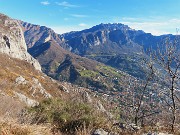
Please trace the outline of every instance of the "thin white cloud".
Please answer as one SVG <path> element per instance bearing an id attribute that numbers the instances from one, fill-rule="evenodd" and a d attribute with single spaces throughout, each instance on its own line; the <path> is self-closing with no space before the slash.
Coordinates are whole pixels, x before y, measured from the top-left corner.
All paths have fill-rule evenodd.
<path id="1" fill-rule="evenodd" d="M 148 33 L 153 33 L 151 34 L 156 35 L 169 34 L 169 32 L 168 32 L 163 28 L 167 25 L 165 23 L 151 22 L 120 22 L 124 24 L 125 24 L 134 29 L 139 30 L 143 30 Z"/>
<path id="2" fill-rule="evenodd" d="M 127 25 L 131 28 L 137 30 L 142 30 L 146 32 L 147 33 L 151 33 L 154 35 L 172 34 L 177 34 L 175 30 L 180 28 L 180 18 L 171 18 L 155 17 L 148 17 L 150 18 L 145 19 L 147 18 L 119 18 L 113 19 L 115 18 L 108 18 L 111 20 L 107 20 L 106 23 L 110 23 L 108 22 L 115 23 L 121 23 Z M 72 31 L 79 31 L 90 27 L 91 26 L 97 25 L 98 24 L 97 22 L 94 24 L 88 24 L 88 25 L 85 23 L 79 23 L 78 25 L 74 25 L 68 26 L 67 25 L 61 26 L 56 26 L 52 27 L 50 26 L 54 31 L 60 34 Z M 65 18 L 63 19 L 69 21 L 69 19 L 74 19 L 72 18 Z"/>
<path id="3" fill-rule="evenodd" d="M 122 20 L 126 20 L 127 22 L 127 20 L 132 21 L 134 21 L 138 19 L 139 18 L 127 17 L 123 17 Z M 115 19 L 120 19 L 118 17 Z"/>
<path id="4" fill-rule="evenodd" d="M 76 25 L 72 25 L 70 26 L 50 26 L 50 28 L 52 28 L 56 33 L 61 34 L 73 31 L 78 31 L 83 30 L 89 27 L 87 25 L 82 27 L 83 26 Z"/>
<path id="5" fill-rule="evenodd" d="M 59 3 L 60 2 L 56 2 L 57 5 L 62 6 L 66 8 L 73 8 L 80 7 L 80 6 L 73 4 L 70 3 L 66 1 L 61 2 Z"/>
<path id="6" fill-rule="evenodd" d="M 48 1 L 42 1 L 41 4 L 46 6 L 50 4 Z"/>
<path id="7" fill-rule="evenodd" d="M 72 17 L 80 18 L 84 18 L 89 17 L 87 15 L 77 14 L 71 14 Z"/>
<path id="8" fill-rule="evenodd" d="M 172 18 L 169 19 L 160 17 L 158 18 L 151 18 L 147 19 L 141 18 L 125 18 L 119 19 L 121 18 L 115 18 L 113 22 L 119 22 L 129 26 L 130 27 L 137 30 L 142 30 L 146 32 L 151 33 L 154 35 L 171 34 L 176 34 L 176 28 L 179 28 L 180 24 L 180 19 L 176 19 Z"/>
<path id="9" fill-rule="evenodd" d="M 77 31 L 80 30 L 76 27 L 70 26 L 54 26 L 56 27 L 51 27 L 56 33 L 61 34 L 73 31 Z"/>
<path id="10" fill-rule="evenodd" d="M 80 23 L 79 25 L 80 27 L 84 27 L 88 26 L 88 25 L 84 23 Z"/>

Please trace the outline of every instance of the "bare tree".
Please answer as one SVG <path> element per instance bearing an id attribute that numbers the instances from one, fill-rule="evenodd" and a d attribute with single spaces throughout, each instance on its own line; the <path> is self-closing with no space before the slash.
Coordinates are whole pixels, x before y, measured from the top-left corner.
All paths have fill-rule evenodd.
<path id="1" fill-rule="evenodd" d="M 134 110 L 135 110 L 134 117 L 134 122 L 137 126 L 138 125 L 138 121 L 141 121 L 141 126 L 144 126 L 144 120 L 147 119 L 145 120 L 149 119 L 149 122 L 153 122 L 153 119 L 150 119 L 151 116 L 154 116 L 158 114 L 159 112 L 159 110 L 157 98 L 157 93 L 159 92 L 155 91 L 158 89 L 158 84 L 157 86 L 155 82 L 156 78 L 156 69 L 153 61 L 150 56 L 150 59 L 144 58 L 142 64 L 145 69 L 144 69 L 146 77 L 146 79 L 142 81 L 139 85 L 140 85 L 140 92 L 138 92 L 139 95 L 136 102 Z"/>
<path id="2" fill-rule="evenodd" d="M 142 65 L 145 69 L 143 70 L 146 71 L 145 76 L 146 74 L 145 80 L 129 79 L 129 82 L 127 82 L 127 86 L 125 91 L 126 92 L 122 93 L 121 102 L 122 106 L 121 107 L 125 112 L 125 114 L 129 116 L 130 121 L 133 120 L 133 123 L 137 126 L 141 121 L 141 126 L 144 126 L 145 119 L 149 121 L 153 121 L 151 120 L 146 118 L 148 118 L 155 115 L 159 113 L 157 105 L 157 101 L 154 100 L 158 99 L 153 96 L 156 96 L 157 98 L 157 92 L 153 89 L 156 87 L 152 87 L 154 83 L 155 74 L 155 70 L 153 61 L 150 59 L 144 58 L 142 64 Z"/>
<path id="3" fill-rule="evenodd" d="M 125 90 L 120 94 L 122 95 L 120 98 L 121 108 L 124 112 L 125 118 L 127 121 L 132 120 L 137 126 L 140 121 L 143 127 L 145 120 L 150 121 L 157 122 L 160 115 L 159 114 L 163 115 L 164 112 L 170 116 L 170 121 L 171 131 L 174 132 L 175 125 L 177 120 L 178 111 L 180 111 L 180 54 L 180 48 L 177 36 L 177 37 L 173 39 L 166 39 L 164 44 L 157 48 L 157 50 L 150 49 L 148 53 L 151 58 L 144 59 L 144 66 L 146 69 L 146 79 L 142 80 L 130 79 Z"/>
<path id="4" fill-rule="evenodd" d="M 178 36 L 176 36 L 173 40 L 169 38 L 166 39 L 164 44 L 159 47 L 158 48 L 156 51 L 153 51 L 152 56 L 155 61 L 160 65 L 160 67 L 162 74 L 160 77 L 161 79 L 161 83 L 164 82 L 164 87 L 162 91 L 160 91 L 162 96 L 161 95 L 162 99 L 166 104 L 171 113 L 171 120 L 172 118 L 171 127 L 171 131 L 174 132 L 174 127 L 176 120 L 176 112 L 179 108 L 179 105 L 178 107 L 177 102 L 179 102 L 179 93 L 176 93 L 179 91 L 180 77 L 180 49 L 178 40 Z"/>

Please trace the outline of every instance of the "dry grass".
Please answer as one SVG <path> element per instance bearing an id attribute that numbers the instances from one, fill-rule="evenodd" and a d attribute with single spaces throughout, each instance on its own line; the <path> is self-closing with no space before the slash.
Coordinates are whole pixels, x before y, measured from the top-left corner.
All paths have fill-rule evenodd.
<path id="1" fill-rule="evenodd" d="M 17 100 L 11 97 L 12 96 L 4 95 L 0 95 L 0 109 L 1 107 L 0 112 L 0 116 L 3 116 L 4 118 L 9 117 L 16 118 L 17 116 L 21 111 L 21 109 L 23 109 L 25 105 Z"/>
<path id="2" fill-rule="evenodd" d="M 46 76 L 42 73 L 34 69 L 34 67 L 30 64 L 25 61 L 19 60 L 20 59 L 10 58 L 9 56 L 2 54 L 0 54 L 0 90 L 7 94 L 11 96 L 13 96 L 13 92 L 11 91 L 16 91 L 21 92 L 29 97 L 32 93 L 28 93 L 31 91 L 28 91 L 28 87 L 32 87 L 30 86 L 21 86 L 23 85 L 16 86 L 15 83 L 15 79 L 20 76 L 21 76 L 31 83 L 32 82 L 32 78 L 34 78 L 38 79 L 38 80 L 47 91 L 49 93 L 53 96 L 59 96 L 62 94 L 60 89 L 59 88 L 57 83 L 52 82 L 52 80 L 48 77 Z M 45 98 L 41 95 L 39 96 L 38 94 L 38 98 L 36 97 L 30 97 L 31 98 L 35 98 L 37 99 L 34 99 L 39 101 Z"/>
<path id="3" fill-rule="evenodd" d="M 31 82 L 33 78 L 37 78 L 42 85 L 51 95 L 60 97 L 62 92 L 59 88 L 57 83 L 53 82 L 52 81 L 51 79 L 40 72 L 35 70 L 33 66 L 25 61 L 22 61 L 14 58 L 10 58 L 9 56 L 2 54 L 0 54 L 0 118 L 0 135 L 51 135 L 50 129 L 52 129 L 50 127 L 33 125 L 21 125 L 16 122 L 9 120 L 17 118 L 18 115 L 21 111 L 26 105 L 14 97 L 14 91 L 19 92 L 24 94 L 32 99 L 34 99 L 40 101 L 45 98 L 42 95 L 37 98 L 38 97 L 32 97 L 30 92 L 28 89 L 29 86 L 25 86 L 19 85 L 18 87 L 15 83 L 15 79 L 19 76 L 23 76 L 27 81 Z"/>
<path id="4" fill-rule="evenodd" d="M 51 131 L 49 130 L 52 129 L 47 126 L 35 125 L 31 125 L 25 124 L 27 125 L 18 124 L 14 119 L 13 121 L 10 117 L 8 120 L 4 120 L 4 118 L 0 118 L 0 135 L 52 135 Z"/>
<path id="5" fill-rule="evenodd" d="M 37 124 L 41 124 L 50 123 L 53 128 L 53 132 L 58 133 L 56 132 L 60 131 L 65 134 L 89 134 L 92 129 L 102 128 L 109 129 L 110 122 L 108 120 L 105 114 L 95 109 L 90 105 L 89 104 L 77 101 L 65 101 L 61 99 L 49 99 L 44 101 L 37 106 L 29 108 L 27 112 L 27 116 L 26 114 L 25 116 L 25 120 L 22 121 L 30 121 L 30 123 Z M 27 117 L 30 116 L 32 117 Z"/>
<path id="6" fill-rule="evenodd" d="M 40 101 L 44 99 L 45 98 L 39 95 L 38 96 L 40 97 L 32 97 L 30 91 L 28 91 L 29 86 L 25 86 L 21 85 L 17 86 L 15 83 L 15 79 L 20 76 L 21 76 L 27 80 L 28 82 L 32 82 L 32 78 L 37 78 L 38 80 L 47 91 L 49 93 L 54 97 L 58 97 L 62 99 L 62 100 L 66 99 L 67 100 L 74 96 L 73 95 L 73 90 L 70 95 L 67 93 L 63 92 L 61 86 L 60 88 L 61 83 L 58 83 L 53 81 L 42 73 L 38 71 L 35 70 L 33 66 L 28 63 L 27 62 L 12 58 L 6 55 L 2 54 L 0 54 L 0 103 L 1 101 L 0 108 L 1 108 L 0 112 L 0 116 L 3 116 L 2 120 L 13 118 L 16 118 L 19 113 L 25 106 L 24 104 L 20 102 L 15 98 L 14 99 L 13 91 L 19 92 L 33 99 Z M 25 125 L 21 125 L 16 122 L 8 121 L 0 121 L 0 135 L 44 135 L 51 135 L 52 133 L 53 125 L 51 125 L 52 127 L 43 126 L 26 124 Z M 76 130 L 76 134 L 82 135 L 89 134 L 90 132 L 90 128 L 86 128 L 83 130 Z M 81 112 L 75 108 L 73 109 L 76 110 L 78 115 L 81 115 Z M 78 100 L 80 95 L 75 94 L 78 98 Z M 76 116 L 77 118 L 80 116 Z M 72 116 L 74 116 L 73 113 Z M 85 113 L 84 116 L 86 116 Z M 61 134 L 63 133 L 58 133 Z"/>
<path id="7" fill-rule="evenodd" d="M 0 128 L 0 134 L 3 135 L 30 135 L 30 133 L 31 133 L 29 128 L 24 126 L 15 125 L 11 125 L 10 123 L 10 125 L 6 123 L 1 123 Z"/>

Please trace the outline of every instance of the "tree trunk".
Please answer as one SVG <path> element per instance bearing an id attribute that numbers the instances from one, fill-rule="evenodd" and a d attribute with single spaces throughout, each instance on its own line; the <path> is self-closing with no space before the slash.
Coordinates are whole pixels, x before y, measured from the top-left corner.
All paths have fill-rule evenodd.
<path id="1" fill-rule="evenodd" d="M 172 84 L 171 88 L 171 92 L 172 106 L 172 116 L 173 118 L 172 119 L 171 132 L 174 132 L 174 126 L 176 118 L 176 106 L 174 96 L 174 83 L 175 79 L 174 81 L 175 77 L 173 77 L 172 80 L 172 82 L 171 86 Z"/>
<path id="2" fill-rule="evenodd" d="M 171 128 L 171 132 L 174 132 L 174 126 L 176 118 L 175 115 L 175 111 L 173 111 L 173 118 Z"/>
<path id="3" fill-rule="evenodd" d="M 134 121 L 136 126 L 138 125 L 138 118 L 136 114 Z"/>

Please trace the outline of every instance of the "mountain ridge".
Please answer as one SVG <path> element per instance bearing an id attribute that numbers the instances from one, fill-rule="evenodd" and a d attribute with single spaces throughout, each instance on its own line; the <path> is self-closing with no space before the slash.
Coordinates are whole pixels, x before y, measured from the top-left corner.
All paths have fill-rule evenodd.
<path id="1" fill-rule="evenodd" d="M 51 39 L 51 38 L 48 40 L 53 40 L 57 44 L 66 50 L 81 56 L 85 57 L 101 62 L 110 66 L 112 66 L 121 70 L 128 71 L 123 69 L 127 66 L 123 67 L 118 66 L 114 65 L 116 64 L 109 61 L 115 57 L 118 57 L 122 55 L 126 56 L 129 53 L 134 54 L 133 58 L 134 57 L 139 57 L 139 55 L 146 55 L 142 53 L 143 47 L 137 43 L 132 39 L 131 39 L 134 35 L 138 36 L 136 35 L 142 36 L 140 35 L 146 34 L 142 31 L 137 31 L 132 29 L 126 25 L 120 24 L 100 24 L 88 29 L 77 32 L 72 32 L 60 35 L 56 34 L 55 32 L 48 28 L 47 29 L 46 27 L 47 31 L 42 31 L 38 30 L 39 35 L 43 35 L 45 33 L 49 33 L 51 34 L 45 36 L 47 37 L 53 35 L 55 35 L 61 38 L 61 42 L 58 41 L 60 40 Z M 34 44 L 35 46 L 42 43 L 45 43 L 44 37 L 40 40 L 38 40 L 37 35 L 38 34 L 33 35 L 28 35 L 31 33 L 37 28 L 37 25 L 28 24 L 28 23 L 21 22 L 22 27 L 23 27 L 27 25 L 32 28 L 32 30 L 25 27 L 24 30 L 25 37 L 26 41 L 30 41 L 31 36 L 31 40 L 35 42 Z M 136 73 L 126 72 L 131 74 L 132 75 L 138 76 Z M 29 42 L 27 42 L 28 47 L 32 45 L 30 44 L 29 46 Z M 38 26 L 39 30 L 42 26 Z M 147 34 L 151 36 L 153 35 L 149 34 Z M 130 67 L 133 67 L 133 63 L 132 66 Z M 31 50 L 31 48 L 28 49 Z M 139 71 L 136 72 L 139 73 Z M 143 76 L 142 74 L 141 77 Z"/>

